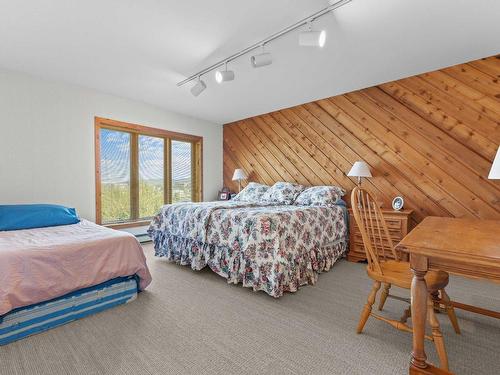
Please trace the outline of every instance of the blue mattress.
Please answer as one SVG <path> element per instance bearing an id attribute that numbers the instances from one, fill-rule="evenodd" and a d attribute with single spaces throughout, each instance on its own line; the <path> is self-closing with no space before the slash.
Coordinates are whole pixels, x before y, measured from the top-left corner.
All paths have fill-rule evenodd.
<path id="1" fill-rule="evenodd" d="M 61 325 L 110 308 L 118 305 L 130 302 L 136 298 L 138 291 L 138 279 L 134 276 L 116 278 L 92 287 L 82 289 L 52 300 L 16 309 L 0 317 L 0 345 L 4 345 L 31 335 L 43 332 Z"/>

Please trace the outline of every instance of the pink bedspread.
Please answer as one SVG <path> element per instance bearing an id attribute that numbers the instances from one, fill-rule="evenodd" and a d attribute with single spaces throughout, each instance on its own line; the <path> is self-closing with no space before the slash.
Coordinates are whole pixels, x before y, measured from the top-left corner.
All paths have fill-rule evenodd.
<path id="1" fill-rule="evenodd" d="M 143 290 L 151 283 L 151 277 L 142 248 L 136 238 L 131 234 L 110 229 L 82 220 L 79 224 L 17 231 L 0 231 L 0 316 L 13 309 L 52 299 L 82 288 L 93 286 L 116 277 L 138 274 L 140 281 L 139 289 Z"/>

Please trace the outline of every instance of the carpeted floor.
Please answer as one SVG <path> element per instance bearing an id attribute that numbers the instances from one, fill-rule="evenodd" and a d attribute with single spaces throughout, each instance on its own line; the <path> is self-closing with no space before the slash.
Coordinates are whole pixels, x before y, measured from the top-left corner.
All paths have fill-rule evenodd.
<path id="1" fill-rule="evenodd" d="M 328 273 L 321 275 L 316 286 L 306 286 L 294 294 L 288 294 L 278 300 L 242 287 L 227 284 L 224 279 L 207 270 L 198 272 L 153 258 L 151 245 L 146 245 L 145 249 L 153 276 L 153 283 L 136 301 L 0 348 L 0 375 L 27 374 L 264 374 L 406 374 L 411 346 L 411 335 L 396 330 L 383 323 L 370 318 L 362 335 L 355 335 L 355 327 L 370 287 L 363 265 L 341 261 Z M 500 321 L 457 310 L 463 335 L 455 335 L 446 316 L 439 315 L 447 346 L 452 370 L 457 374 L 500 374 Z M 500 310 L 500 285 L 453 278 L 448 290 L 453 299 Z M 386 313 L 399 318 L 403 310 L 404 303 L 389 299 L 386 305 Z M 426 343 L 430 360 L 436 361 L 433 343 Z M 397 290 L 398 295 L 405 295 L 405 291 Z"/>

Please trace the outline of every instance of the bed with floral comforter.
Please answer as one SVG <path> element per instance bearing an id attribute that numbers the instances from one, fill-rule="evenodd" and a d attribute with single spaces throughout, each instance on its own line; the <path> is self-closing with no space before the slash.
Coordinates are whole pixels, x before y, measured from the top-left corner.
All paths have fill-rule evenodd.
<path id="1" fill-rule="evenodd" d="M 319 273 L 330 270 L 334 263 L 345 254 L 347 249 L 348 233 L 345 204 L 324 207 L 262 204 L 239 202 L 207 202 L 165 205 L 151 223 L 148 232 L 154 242 L 155 254 L 182 265 L 188 265 L 195 270 L 200 270 L 207 266 L 231 283 L 241 283 L 246 287 L 251 287 L 255 291 L 262 290 L 276 298 L 282 296 L 284 292 L 296 292 L 301 285 L 316 283 Z"/>

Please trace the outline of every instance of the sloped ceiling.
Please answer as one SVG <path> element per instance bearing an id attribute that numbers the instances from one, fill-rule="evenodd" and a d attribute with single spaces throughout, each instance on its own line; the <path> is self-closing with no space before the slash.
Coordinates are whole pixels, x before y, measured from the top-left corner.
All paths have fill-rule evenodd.
<path id="1" fill-rule="evenodd" d="M 268 48 L 275 58 L 272 65 L 259 69 L 250 68 L 248 55 L 230 65 L 237 75 L 235 81 L 217 86 L 211 74 L 204 78 L 209 88 L 196 99 L 189 92 L 189 85 L 178 89 L 176 83 L 208 65 L 324 7 L 328 3 L 323 0 L 257 0 L 249 1 L 219 0 L 204 1 L 152 0 L 54 0 L 50 1 L 24 0 L 0 0 L 0 68 L 24 72 L 49 79 L 66 82 L 141 101 L 220 124 L 335 95 L 499 53 L 500 1 L 430 0 L 356 0 L 316 22 L 315 27 L 327 29 L 327 45 L 322 49 L 298 47 L 296 32 L 270 44 Z"/>

